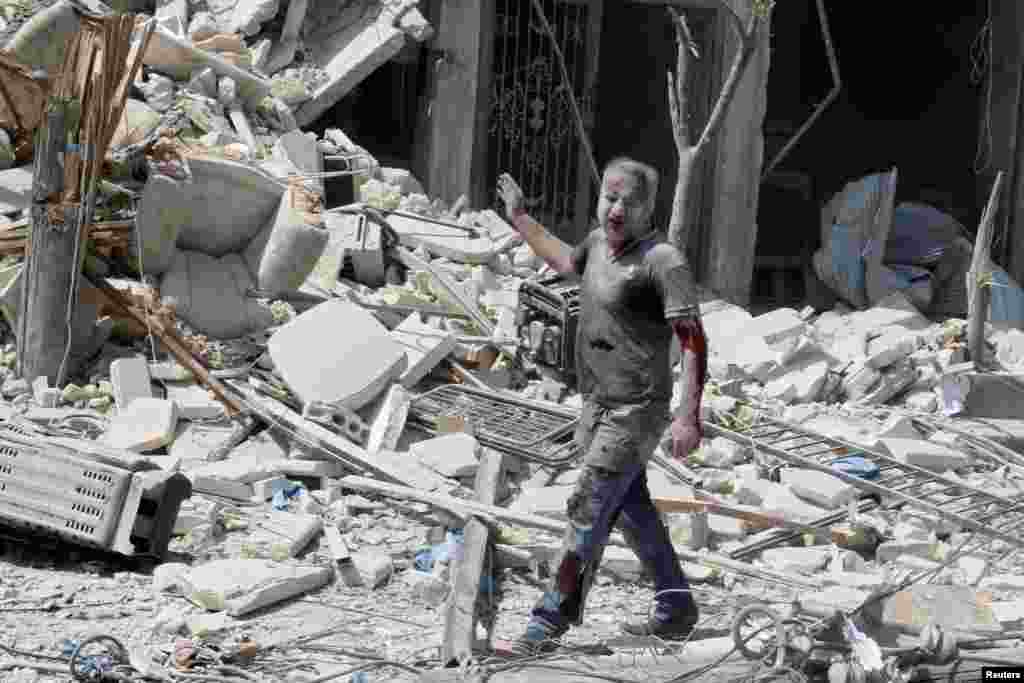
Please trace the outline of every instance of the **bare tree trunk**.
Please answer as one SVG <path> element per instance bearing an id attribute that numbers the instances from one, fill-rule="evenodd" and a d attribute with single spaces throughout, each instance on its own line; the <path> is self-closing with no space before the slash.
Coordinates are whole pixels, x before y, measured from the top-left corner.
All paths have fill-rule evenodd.
<path id="1" fill-rule="evenodd" d="M 687 75 L 691 57 L 699 57 L 685 17 L 672 8 L 668 8 L 676 29 L 677 49 L 676 74 L 668 73 L 668 95 L 674 140 L 679 159 L 679 164 L 668 234 L 670 242 L 682 251 L 686 249 L 690 237 L 686 229 L 687 204 L 694 169 L 699 164 L 711 138 L 720 126 L 741 79 L 757 47 L 757 34 L 761 20 L 767 13 L 766 5 L 759 0 L 751 0 L 754 4 L 750 19 L 745 26 L 739 15 L 723 0 L 718 0 L 722 9 L 731 20 L 742 44 L 733 59 L 732 66 L 708 120 L 697 142 L 692 144 L 688 119 L 688 96 L 686 90 Z"/>

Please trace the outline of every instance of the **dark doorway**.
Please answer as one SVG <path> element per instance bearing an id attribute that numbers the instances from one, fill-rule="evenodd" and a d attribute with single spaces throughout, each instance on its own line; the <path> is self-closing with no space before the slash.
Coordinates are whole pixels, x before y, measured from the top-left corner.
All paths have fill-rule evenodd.
<path id="1" fill-rule="evenodd" d="M 768 305 L 800 305 L 804 296 L 801 273 L 820 241 L 819 208 L 849 181 L 896 166 L 899 170 L 898 200 L 924 201 L 951 214 L 971 229 L 980 215 L 975 168 L 983 90 L 971 49 L 985 20 L 985 3 L 931 4 L 927 13 L 891 13 L 880 3 L 854 3 L 826 0 L 826 9 L 843 80 L 843 92 L 777 168 L 777 173 L 762 184 L 759 205 L 757 255 L 753 300 Z M 765 139 L 765 166 L 831 89 L 832 83 L 814 0 L 798 0 L 774 4 Z"/>

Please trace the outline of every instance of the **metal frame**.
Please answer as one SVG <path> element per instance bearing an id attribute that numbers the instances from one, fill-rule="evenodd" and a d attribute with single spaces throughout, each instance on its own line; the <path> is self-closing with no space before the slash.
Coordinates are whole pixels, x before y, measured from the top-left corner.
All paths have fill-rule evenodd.
<path id="1" fill-rule="evenodd" d="M 760 451 L 794 465 L 827 473 L 864 491 L 901 502 L 983 535 L 1001 540 L 1016 547 L 1024 547 L 1024 537 L 1019 532 L 1024 529 L 1024 504 L 1004 499 L 961 482 L 946 478 L 923 468 L 903 463 L 893 458 L 849 442 L 824 436 L 765 416 L 753 427 L 742 432 L 735 431 L 706 422 L 704 426 L 707 435 L 723 437 L 744 445 L 749 445 Z M 877 482 L 869 481 L 831 467 L 833 461 L 852 455 L 863 457 L 877 465 L 882 476 Z M 910 494 L 915 488 L 922 489 L 929 484 L 939 484 L 940 488 L 915 495 Z M 937 504 L 925 500 L 944 494 L 950 498 Z M 779 447 L 783 442 L 811 440 L 807 443 L 791 444 L 786 448 Z M 809 453 L 798 452 L 813 447 L 824 449 Z M 963 513 L 980 509 L 982 513 L 968 516 Z M 998 526 L 987 524 L 992 519 L 1001 520 Z"/>

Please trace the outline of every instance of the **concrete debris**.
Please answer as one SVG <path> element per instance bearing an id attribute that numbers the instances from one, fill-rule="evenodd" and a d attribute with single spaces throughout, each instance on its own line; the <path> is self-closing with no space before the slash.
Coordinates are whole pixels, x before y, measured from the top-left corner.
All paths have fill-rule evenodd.
<path id="1" fill-rule="evenodd" d="M 170 519 L 138 520 L 117 531 L 125 548 L 152 526 L 166 526 L 177 561 L 155 567 L 150 581 L 125 572 L 108 579 L 79 561 L 55 579 L 34 563 L 0 559 L 0 597 L 51 600 L 54 613 L 75 609 L 85 624 L 98 618 L 77 590 L 121 606 L 138 583 L 142 596 L 120 632 L 191 636 L 194 647 L 240 637 L 243 628 L 295 635 L 329 609 L 389 612 L 434 628 L 439 608 L 457 597 L 464 528 L 486 527 L 496 553 L 486 555 L 477 589 L 488 605 L 551 570 L 580 470 L 577 460 L 555 469 L 537 461 L 541 445 L 502 454 L 494 503 L 473 501 L 474 478 L 486 479 L 495 436 L 482 402 L 456 400 L 431 421 L 419 414 L 434 387 L 464 383 L 517 407 L 509 429 L 525 440 L 543 430 L 513 398 L 576 412 L 584 401 L 565 378 L 516 352 L 523 337 L 520 286 L 550 274 L 539 255 L 492 209 L 474 210 L 465 194 L 449 206 L 389 153 L 385 165 L 341 130 L 314 125 L 328 109 L 358 101 L 365 77 L 389 60 L 405 61 L 410 45 L 430 40 L 433 30 L 413 0 L 314 3 L 303 0 L 158 0 L 158 27 L 113 140 L 110 180 L 101 191 L 102 233 L 124 231 L 116 246 L 88 250 L 88 273 L 137 273 L 138 280 L 108 280 L 150 318 L 130 319 L 101 291 L 83 287 L 76 318 L 98 334 L 94 351 L 63 386 L 15 375 L 16 340 L 0 339 L 0 416 L 31 439 L 60 438 L 60 445 L 133 464 L 125 496 L 140 498 L 142 475 L 186 477 L 193 494 Z M 930 621 L 961 632 L 991 634 L 1024 620 L 1024 580 L 1005 539 L 946 562 L 970 526 L 881 496 L 869 513 L 855 462 L 864 448 L 1011 502 L 1024 494 L 1018 375 L 1024 372 L 1024 332 L 991 324 L 985 331 L 996 373 L 968 361 L 966 320 L 932 316 L 930 290 L 918 280 L 889 292 L 875 281 L 853 302 L 752 312 L 720 300 L 701 301 L 711 356 L 701 416 L 740 433 L 765 414 L 848 444 L 818 457 L 824 471 L 779 460 L 751 443 L 710 436 L 683 462 L 671 463 L 661 450 L 648 469 L 648 488 L 657 498 L 714 501 L 720 513 L 667 511 L 664 518 L 690 577 L 721 600 L 762 594 L 757 577 L 786 578 L 777 601 L 854 609 L 873 591 L 893 586 L 915 572 L 935 571 L 935 582 L 911 586 L 881 600 L 868 625 L 913 634 Z M 58 1 L 24 21 L 9 47 L 23 63 L 53 71 L 80 22 L 74 5 Z M 616 584 L 646 581 L 643 565 L 615 534 L 594 583 L 594 611 L 636 612 L 637 589 Z M 17 137 L 0 129 L 0 232 L 28 229 L 33 165 L 14 165 Z M 0 266 L 0 313 L 16 329 L 22 267 L 19 254 Z M 67 631 L 67 622 L 45 613 L 32 617 L 39 632 Z M 358 635 L 400 650 L 376 624 Z M 352 480 L 387 481 L 390 488 L 367 490 Z M 807 525 L 828 515 L 838 520 L 817 532 Z M 810 266 L 839 257 L 830 246 Z M 270 606 L 266 619 L 235 621 Z M 438 53 L 438 74 L 454 65 Z"/>

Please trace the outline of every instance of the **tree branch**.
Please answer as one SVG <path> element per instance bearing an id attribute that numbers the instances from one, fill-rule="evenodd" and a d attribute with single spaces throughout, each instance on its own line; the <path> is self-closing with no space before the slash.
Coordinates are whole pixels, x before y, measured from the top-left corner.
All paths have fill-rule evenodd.
<path id="1" fill-rule="evenodd" d="M 738 32 L 741 45 L 734 58 L 730 72 L 708 121 L 696 146 L 698 150 L 704 146 L 716 131 L 724 118 L 725 113 L 735 94 L 742 76 L 757 46 L 756 36 L 759 26 L 760 19 L 757 13 L 753 12 L 745 30 L 739 22 L 739 18 L 730 7 L 729 15 L 735 19 L 734 25 Z"/>
<path id="2" fill-rule="evenodd" d="M 721 9 L 725 12 L 738 36 L 740 44 L 725 82 L 704 128 L 696 144 L 691 144 L 688 117 L 688 103 L 686 95 L 686 78 L 689 65 L 688 51 L 698 58 L 693 38 L 685 19 L 672 8 L 668 8 L 676 31 L 677 51 L 677 66 L 675 76 L 668 72 L 668 96 L 673 135 L 679 158 L 679 166 L 668 233 L 670 242 L 682 250 L 686 247 L 687 236 L 685 228 L 688 195 L 694 168 L 700 160 L 702 153 L 722 122 L 729 105 L 734 97 L 740 81 L 756 49 L 760 19 L 767 13 L 756 5 L 759 0 L 753 0 L 750 19 L 745 27 L 741 17 L 726 0 L 718 0 Z"/>

